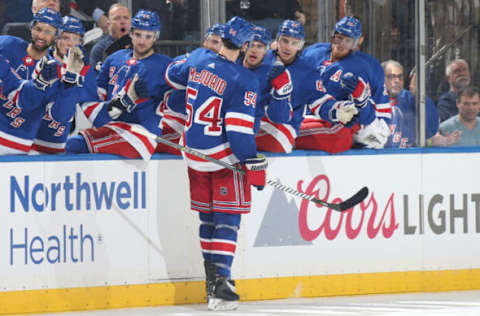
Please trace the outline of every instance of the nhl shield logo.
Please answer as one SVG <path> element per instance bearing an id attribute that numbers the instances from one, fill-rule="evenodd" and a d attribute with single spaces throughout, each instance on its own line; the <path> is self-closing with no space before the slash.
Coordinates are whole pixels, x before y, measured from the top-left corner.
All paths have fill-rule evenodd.
<path id="1" fill-rule="evenodd" d="M 228 190 L 227 187 L 220 187 L 220 194 L 224 196 L 226 196 L 228 194 Z"/>

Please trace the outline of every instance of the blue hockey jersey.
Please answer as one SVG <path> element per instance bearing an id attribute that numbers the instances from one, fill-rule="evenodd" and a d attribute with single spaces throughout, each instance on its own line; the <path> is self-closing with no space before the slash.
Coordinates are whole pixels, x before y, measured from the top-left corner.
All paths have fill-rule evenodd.
<path id="1" fill-rule="evenodd" d="M 390 125 L 391 135 L 389 138 L 385 147 L 404 148 L 415 146 L 416 136 L 416 131 L 418 119 L 416 107 L 416 101 L 414 96 L 409 91 L 404 89 L 400 93 L 396 98 L 391 98 L 390 101 L 392 105 L 393 115 Z M 426 97 L 426 137 L 427 139 L 433 136 L 437 133 L 439 126 L 439 117 L 437 109 L 431 98 Z"/>
<path id="2" fill-rule="evenodd" d="M 158 105 L 163 100 L 165 92 L 170 89 L 166 83 L 163 75 L 171 59 L 167 56 L 159 54 L 153 54 L 143 59 L 134 59 L 132 49 L 125 49 L 116 52 L 108 57 L 102 65 L 101 69 L 97 77 L 98 92 L 103 100 L 108 101 L 115 97 L 126 84 L 128 80 L 132 78 L 137 73 L 142 80 L 146 83 L 149 94 L 151 98 L 147 101 L 142 103 L 131 112 L 123 111 L 115 121 L 120 121 L 130 123 L 138 123 L 157 135 L 161 135 L 160 120 L 161 118 L 156 111 Z M 92 117 L 93 108 L 86 109 L 87 115 L 91 120 L 95 126 L 102 126 L 113 120 L 108 114 L 108 109 L 102 105 L 102 109 Z"/>
<path id="3" fill-rule="evenodd" d="M 71 98 L 72 96 L 68 94 L 60 94 L 61 83 L 57 81 L 36 99 L 32 101 L 19 104 L 8 102 L 4 104 L 0 111 L 0 129 L 5 137 L 10 137 L 12 142 L 21 143 L 24 150 L 30 147 L 39 129 L 47 105 L 56 101 L 57 96 Z M 22 80 L 30 80 L 34 70 L 37 61 L 28 55 L 26 50 L 29 44 L 21 39 L 10 36 L 0 36 L 0 53 L 6 57 L 12 67 Z"/>
<path id="4" fill-rule="evenodd" d="M 290 103 L 290 98 L 279 100 L 273 98 L 271 94 L 272 86 L 267 79 L 268 74 L 272 68 L 274 60 L 271 58 L 264 58 L 263 64 L 254 69 L 250 69 L 258 79 L 259 83 L 259 89 L 260 93 L 257 99 L 257 104 L 255 114 L 255 124 L 254 129 L 256 133 L 259 128 L 261 119 L 266 115 L 272 122 L 279 123 L 288 123 L 291 119 L 293 115 L 293 109 Z"/>
<path id="5" fill-rule="evenodd" d="M 376 117 L 383 119 L 388 123 L 389 123 L 392 117 L 392 108 L 389 102 L 388 94 L 386 89 L 384 77 L 384 71 L 380 63 L 372 56 L 366 53 L 361 51 L 357 51 L 356 55 L 363 59 L 369 66 L 369 80 L 371 91 L 372 98 L 375 103 L 376 113 Z"/>
<path id="6" fill-rule="evenodd" d="M 243 161 L 256 156 L 256 147 L 253 130 L 256 101 L 258 94 L 259 83 L 250 71 L 207 49 L 199 48 L 191 53 L 188 59 L 174 63 L 169 66 L 165 75 L 167 82 L 176 90 L 186 90 L 186 99 L 187 121 L 184 134 L 184 140 L 187 146 L 208 155 L 231 164 Z M 201 171 L 213 171 L 223 169 L 216 164 L 185 154 L 186 161 L 191 168 Z"/>
<path id="7" fill-rule="evenodd" d="M 357 76 L 365 91 L 360 94 L 365 96 L 361 98 L 368 98 L 367 106 L 361 109 L 350 125 L 354 123 L 359 123 L 364 125 L 368 125 L 375 119 L 376 113 L 375 109 L 376 103 L 372 93 L 372 86 L 375 86 L 375 78 L 368 63 L 355 52 L 350 54 L 342 59 L 335 62 L 331 60 L 331 47 L 330 43 L 318 43 L 308 47 L 303 51 L 302 56 L 308 60 L 308 62 L 316 67 L 320 73 L 322 82 L 327 92 L 338 100 L 347 100 L 351 97 L 342 88 L 340 79 L 343 73 L 351 72 Z M 388 102 L 388 98 L 380 102 Z M 383 74 L 380 80 L 384 81 Z"/>
<path id="8" fill-rule="evenodd" d="M 293 63 L 285 67 L 289 70 L 293 86 L 293 90 L 290 98 L 290 102 L 292 109 L 291 119 L 286 123 L 292 127 L 298 135 L 300 125 L 306 113 L 308 107 L 312 113 L 320 117 L 325 120 L 331 121 L 328 114 L 334 104 L 336 99 L 325 90 L 318 72 L 307 59 L 299 55 Z M 268 63 L 273 64 L 277 58 L 275 52 L 269 51 L 266 56 L 264 63 Z"/>
<path id="9" fill-rule="evenodd" d="M 100 102 L 96 90 L 96 71 L 91 67 L 87 73 L 82 87 L 72 86 L 67 88 L 63 83 L 59 88 L 56 101 L 48 105 L 33 144 L 32 149 L 38 152 L 47 153 L 63 153 L 65 150 L 66 142 L 70 132 L 71 126 L 76 110 L 78 104 L 85 102 L 93 101 Z"/>

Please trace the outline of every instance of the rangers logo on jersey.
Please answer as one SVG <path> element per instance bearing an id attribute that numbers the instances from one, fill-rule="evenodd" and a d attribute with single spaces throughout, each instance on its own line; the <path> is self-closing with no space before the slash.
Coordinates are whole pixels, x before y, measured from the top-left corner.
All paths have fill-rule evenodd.
<path id="1" fill-rule="evenodd" d="M 34 64 L 34 59 L 31 57 L 27 55 L 28 56 L 26 56 L 22 59 L 24 63 L 24 65 L 29 66 L 33 66 Z"/>

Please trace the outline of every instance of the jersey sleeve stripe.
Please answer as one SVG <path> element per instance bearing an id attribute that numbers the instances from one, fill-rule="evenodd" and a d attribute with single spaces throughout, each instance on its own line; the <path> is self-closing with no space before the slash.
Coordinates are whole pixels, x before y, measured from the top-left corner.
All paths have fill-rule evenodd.
<path id="1" fill-rule="evenodd" d="M 389 103 L 377 103 L 376 102 L 375 107 L 377 110 L 382 109 L 391 109 L 391 104 Z"/>
<path id="2" fill-rule="evenodd" d="M 82 105 L 81 107 L 86 117 L 92 122 L 94 122 L 95 119 L 98 114 L 101 110 L 103 106 L 104 103 L 102 102 L 87 102 L 83 104 Z"/>
<path id="3" fill-rule="evenodd" d="M 227 112 L 225 119 L 225 125 L 227 131 L 234 131 L 247 134 L 253 135 L 254 121 L 254 117 L 250 115 L 244 113 L 234 112 Z"/>
<path id="4" fill-rule="evenodd" d="M 315 100 L 310 106 L 311 111 L 316 115 L 319 115 L 319 111 L 322 105 L 323 105 L 329 100 L 335 100 L 331 95 L 327 94 L 324 95 L 324 96 Z"/>

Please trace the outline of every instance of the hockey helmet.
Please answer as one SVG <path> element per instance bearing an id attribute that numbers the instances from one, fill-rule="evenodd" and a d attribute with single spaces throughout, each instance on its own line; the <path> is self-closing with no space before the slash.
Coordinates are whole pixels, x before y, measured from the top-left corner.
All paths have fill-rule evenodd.
<path id="1" fill-rule="evenodd" d="M 82 36 L 85 34 L 85 30 L 82 23 L 78 18 L 70 16 L 65 16 L 63 19 L 63 24 L 62 28 L 63 32 L 73 33 L 78 34 Z"/>
<path id="2" fill-rule="evenodd" d="M 246 35 L 248 30 L 252 25 L 241 17 L 235 16 L 228 21 L 225 25 L 225 29 L 223 38 L 232 42 L 236 47 L 240 48 L 244 43 L 247 40 Z"/>
<path id="3" fill-rule="evenodd" d="M 38 12 L 33 15 L 33 18 L 30 24 L 32 28 L 36 23 L 45 23 L 50 25 L 56 28 L 58 33 L 62 28 L 63 22 L 60 12 L 47 8 L 43 8 Z"/>
<path id="4" fill-rule="evenodd" d="M 233 26 L 237 29 L 240 29 L 243 28 L 246 24 L 250 24 L 246 20 L 240 17 L 236 16 L 235 16 L 226 22 L 226 25 Z"/>
<path id="5" fill-rule="evenodd" d="M 222 37 L 224 36 L 225 29 L 225 25 L 224 24 L 216 23 L 208 28 L 207 32 L 205 34 L 205 38 L 206 38 L 211 35 L 216 35 Z"/>
<path id="6" fill-rule="evenodd" d="M 355 17 L 349 16 L 345 16 L 345 17 L 338 21 L 335 25 L 334 30 L 334 34 L 339 33 L 354 39 L 359 39 L 362 35 L 362 29 L 361 22 L 357 19 Z"/>
<path id="7" fill-rule="evenodd" d="M 138 11 L 136 15 L 132 18 L 131 23 L 131 29 L 137 29 L 151 31 L 155 32 L 159 34 L 161 25 L 160 26 L 160 21 L 157 13 L 152 11 L 144 10 L 143 9 Z"/>
<path id="8" fill-rule="evenodd" d="M 249 40 L 252 41 L 257 41 L 262 43 L 269 47 L 270 44 L 272 39 L 271 38 L 271 34 L 266 28 L 258 26 L 255 26 L 252 31 L 252 35 L 251 35 Z"/>
<path id="9" fill-rule="evenodd" d="M 304 40 L 305 35 L 305 31 L 302 23 L 292 20 L 285 20 L 279 27 L 277 34 L 277 38 L 281 35 L 283 35 L 295 38 L 302 40 Z"/>

